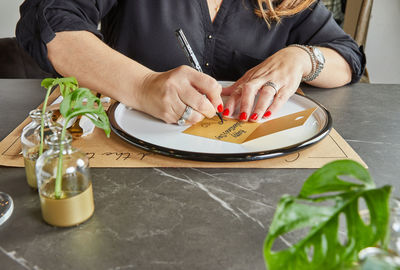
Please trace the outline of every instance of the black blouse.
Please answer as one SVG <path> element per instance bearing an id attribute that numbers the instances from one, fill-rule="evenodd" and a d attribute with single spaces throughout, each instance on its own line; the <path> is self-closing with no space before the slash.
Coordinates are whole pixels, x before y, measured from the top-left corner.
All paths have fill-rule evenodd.
<path id="1" fill-rule="evenodd" d="M 26 0 L 20 7 L 21 16 L 16 29 L 16 36 L 19 44 L 29 52 L 44 70 L 56 73 L 47 57 L 46 44 L 54 38 L 56 32 L 74 30 L 85 30 L 94 33 L 112 47 L 127 56 L 156 71 L 165 71 L 181 65 L 187 65 L 188 61 L 178 43 L 174 31 L 179 28 L 183 29 L 202 67 L 204 72 L 220 80 L 236 80 L 252 67 L 258 64 L 277 51 L 293 43 L 315 45 L 331 48 L 340 53 L 350 65 L 353 71 L 352 82 L 359 81 L 365 67 L 365 55 L 356 43 L 335 22 L 330 12 L 320 1 L 316 1 L 311 7 L 296 15 L 285 18 L 278 24 L 272 24 L 270 29 L 265 22 L 254 14 L 254 7 L 251 0 L 224 0 L 214 21 L 211 21 L 206 0 Z M 97 29 L 100 21 L 102 30 Z"/>

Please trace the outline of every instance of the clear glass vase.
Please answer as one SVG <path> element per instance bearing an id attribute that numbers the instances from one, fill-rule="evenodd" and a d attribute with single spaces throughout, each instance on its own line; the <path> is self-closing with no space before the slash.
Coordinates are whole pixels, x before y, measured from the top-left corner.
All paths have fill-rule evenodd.
<path id="1" fill-rule="evenodd" d="M 21 136 L 22 153 L 23 153 L 25 167 L 26 177 L 28 185 L 34 188 L 37 188 L 37 181 L 35 171 L 35 167 L 36 161 L 39 157 L 40 137 L 41 118 L 42 112 L 40 109 L 34 109 L 29 114 L 31 121 L 28 125 L 24 127 Z M 44 137 L 49 135 L 60 130 L 61 126 L 52 120 L 53 111 L 46 111 L 44 115 Z M 44 151 L 48 147 L 44 144 Z"/>
<path id="2" fill-rule="evenodd" d="M 44 154 L 40 156 L 36 163 L 36 174 L 38 182 L 38 189 L 40 198 L 42 214 L 45 221 L 53 226 L 66 227 L 76 225 L 85 221 L 93 215 L 94 209 L 94 202 L 87 155 L 83 153 L 71 146 L 72 137 L 68 132 L 63 141 L 60 140 L 60 133 L 56 133 L 46 138 L 46 143 L 49 148 Z M 62 152 L 60 178 L 57 180 L 57 171 L 59 166 L 60 152 Z"/>
<path id="3" fill-rule="evenodd" d="M 356 269 L 365 270 L 400 270 L 400 198 L 396 197 L 391 197 L 389 201 L 390 203 L 390 217 L 388 234 L 388 247 L 384 249 L 379 247 L 369 247 L 361 250 L 359 254 L 359 258 L 361 263 L 360 268 Z"/>

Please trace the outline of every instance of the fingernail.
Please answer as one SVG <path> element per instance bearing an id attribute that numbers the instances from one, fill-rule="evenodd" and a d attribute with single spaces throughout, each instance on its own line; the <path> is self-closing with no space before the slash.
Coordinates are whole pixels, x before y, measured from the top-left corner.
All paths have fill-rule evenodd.
<path id="1" fill-rule="evenodd" d="M 223 116 L 228 116 L 230 112 L 228 108 L 226 108 L 223 112 Z"/>
<path id="2" fill-rule="evenodd" d="M 253 113 L 251 117 L 251 119 L 255 121 L 256 119 L 257 121 L 258 115 L 257 113 Z"/>
<path id="3" fill-rule="evenodd" d="M 242 112 L 240 115 L 240 118 L 238 118 L 242 121 L 247 119 L 247 113 L 246 112 Z"/>
<path id="4" fill-rule="evenodd" d="M 224 109 L 222 104 L 218 105 L 217 110 L 219 111 L 217 112 L 222 112 Z"/>
<path id="5" fill-rule="evenodd" d="M 271 111 L 269 110 L 267 111 L 266 111 L 263 117 L 267 118 L 267 117 L 271 116 Z"/>

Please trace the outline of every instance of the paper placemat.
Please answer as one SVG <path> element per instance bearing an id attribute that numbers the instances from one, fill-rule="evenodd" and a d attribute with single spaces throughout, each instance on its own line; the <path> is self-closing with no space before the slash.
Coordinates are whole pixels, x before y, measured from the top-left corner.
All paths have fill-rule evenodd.
<path id="1" fill-rule="evenodd" d="M 335 129 L 332 129 L 329 135 L 320 142 L 308 148 L 292 154 L 275 158 L 256 161 L 238 162 L 204 162 L 178 159 L 164 156 L 142 150 L 124 141 L 114 134 L 108 139 L 102 130 L 96 128 L 93 133 L 87 136 L 79 138 L 73 141 L 72 145 L 88 155 L 90 164 L 90 167 L 118 167 L 122 168 L 131 167 L 186 167 L 209 168 L 319 168 L 332 161 L 342 159 L 352 159 L 362 164 L 367 167 L 365 163 L 343 138 L 338 133 Z M 24 126 L 30 122 L 29 116 L 0 143 L 0 166 L 23 167 L 24 163 L 21 151 L 20 135 Z M 49 97 L 49 104 L 58 97 L 59 93 L 56 91 Z"/>

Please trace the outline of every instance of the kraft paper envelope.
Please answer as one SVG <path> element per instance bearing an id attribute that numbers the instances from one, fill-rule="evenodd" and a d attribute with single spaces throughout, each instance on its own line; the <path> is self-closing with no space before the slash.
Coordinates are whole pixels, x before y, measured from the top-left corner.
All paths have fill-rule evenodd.
<path id="1" fill-rule="evenodd" d="M 211 119 L 206 119 L 186 129 L 183 133 L 209 138 L 222 141 L 240 144 L 268 135 L 278 132 L 303 125 L 311 115 L 317 108 L 312 108 L 295 113 L 261 123 L 242 122 L 235 119 L 224 119 L 223 125 L 216 116 Z"/>

